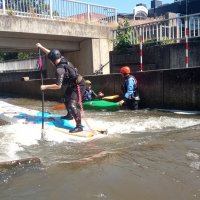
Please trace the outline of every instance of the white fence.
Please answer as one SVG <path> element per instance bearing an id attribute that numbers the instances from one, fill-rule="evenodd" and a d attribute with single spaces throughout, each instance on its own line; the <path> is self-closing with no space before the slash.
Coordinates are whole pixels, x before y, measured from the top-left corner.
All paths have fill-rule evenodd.
<path id="1" fill-rule="evenodd" d="M 14 61 L 4 62 L 0 63 L 0 74 L 1 72 L 10 71 L 15 71 L 32 70 L 39 70 L 37 64 L 37 59 L 27 59 L 29 60 Z"/>
<path id="2" fill-rule="evenodd" d="M 117 21 L 117 12 L 115 8 L 102 6 L 100 5 L 90 4 L 82 2 L 70 0 L 42 0 L 38 1 L 34 0 L 0 0 L 0 11 L 4 14 L 20 16 L 38 17 L 42 18 L 51 19 L 63 20 L 72 22 L 83 23 L 89 23 L 87 24 L 96 23 L 105 24 L 112 23 Z"/>
<path id="3" fill-rule="evenodd" d="M 131 33 L 131 40 L 132 44 L 139 44 L 140 28 L 141 30 L 142 38 L 144 43 L 158 42 L 167 41 L 173 41 L 178 42 L 186 38 L 186 24 L 188 25 L 189 37 L 190 38 L 195 38 L 200 37 L 200 13 L 186 16 L 180 16 L 166 20 L 159 21 L 130 27 Z M 115 37 L 117 33 L 117 30 L 114 31 Z"/>

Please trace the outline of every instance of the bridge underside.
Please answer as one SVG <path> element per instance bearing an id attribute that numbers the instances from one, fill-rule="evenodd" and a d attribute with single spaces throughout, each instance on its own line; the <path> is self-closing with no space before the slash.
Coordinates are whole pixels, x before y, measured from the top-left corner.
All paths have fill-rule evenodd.
<path id="1" fill-rule="evenodd" d="M 61 51 L 68 52 L 79 51 L 80 49 L 80 42 L 81 42 L 88 39 L 88 38 L 79 37 L 61 36 L 52 35 L 44 34 L 17 33 L 5 32 L 0 32 L 0 51 L 3 52 L 32 52 L 36 51 L 36 47 L 35 44 L 39 42 L 51 49 L 53 48 L 57 48 L 61 50 Z"/>
<path id="2" fill-rule="evenodd" d="M 46 47 L 50 49 L 55 48 L 59 49 L 62 53 L 65 56 L 74 64 L 78 67 L 80 72 L 84 75 L 88 75 L 91 74 L 100 68 L 101 65 L 103 65 L 109 61 L 109 51 L 112 50 L 112 45 L 111 41 L 112 37 L 112 29 L 108 27 L 94 26 L 86 24 L 71 23 L 67 22 L 34 18 L 19 17 L 13 16 L 0 15 L 0 52 L 37 52 L 36 43 L 39 42 Z M 54 71 L 49 70 L 48 77 L 54 76 Z M 109 73 L 109 63 L 106 68 L 102 73 Z"/>

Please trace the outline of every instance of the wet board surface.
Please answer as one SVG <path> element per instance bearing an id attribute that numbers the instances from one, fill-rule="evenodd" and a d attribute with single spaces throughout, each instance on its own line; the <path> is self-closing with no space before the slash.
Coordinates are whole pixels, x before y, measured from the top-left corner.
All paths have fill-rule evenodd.
<path id="1" fill-rule="evenodd" d="M 65 135 L 64 137 L 66 137 L 71 141 L 75 141 L 79 142 L 84 141 L 88 141 L 94 139 L 100 138 L 106 136 L 98 131 L 88 129 L 87 127 L 83 125 L 83 131 L 81 132 L 75 133 L 71 133 L 68 131 L 72 129 L 76 126 L 74 120 L 63 120 L 60 115 L 52 114 L 53 113 L 44 112 L 44 132 L 49 134 L 54 133 Z M 13 124 L 19 124 L 24 126 L 29 125 L 37 126 L 42 127 L 42 112 L 40 111 L 25 108 L 7 103 L 3 101 L 0 101 L 0 118 L 4 120 Z"/>

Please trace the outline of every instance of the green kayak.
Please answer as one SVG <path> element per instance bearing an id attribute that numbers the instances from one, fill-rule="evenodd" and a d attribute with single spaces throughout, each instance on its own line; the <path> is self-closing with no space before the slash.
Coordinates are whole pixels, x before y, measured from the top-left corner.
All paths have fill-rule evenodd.
<path id="1" fill-rule="evenodd" d="M 106 111 L 115 111 L 119 110 L 120 107 L 118 103 L 116 102 L 111 102 L 103 100 L 95 100 L 91 101 L 87 101 L 83 102 L 83 108 L 87 110 L 91 110 Z"/>

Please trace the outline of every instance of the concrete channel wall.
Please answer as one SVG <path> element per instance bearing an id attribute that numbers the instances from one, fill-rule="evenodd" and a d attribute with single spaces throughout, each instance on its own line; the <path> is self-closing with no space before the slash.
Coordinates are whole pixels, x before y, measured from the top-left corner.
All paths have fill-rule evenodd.
<path id="1" fill-rule="evenodd" d="M 31 59 L 23 60 L 17 61 L 19 60 L 4 62 L 0 62 L 0 72 L 10 71 L 17 70 L 36 70 L 38 68 L 37 65 L 37 60 L 39 59 L 35 59 L 33 58 Z"/>
<path id="2" fill-rule="evenodd" d="M 163 70 L 159 70 L 142 72 L 138 72 L 134 73 L 138 81 L 140 95 L 141 99 L 140 106 L 142 108 L 179 109 L 186 110 L 200 110 L 200 67 L 195 68 L 179 69 Z M 0 95 L 7 94 L 7 96 L 14 95 L 22 97 L 29 98 L 40 99 L 41 97 L 40 87 L 41 81 L 40 79 L 33 79 L 26 82 L 19 80 L 15 80 L 11 82 L 6 82 L 4 81 L 0 83 Z M 91 80 L 93 84 L 93 88 L 96 92 L 100 91 L 104 92 L 106 96 L 108 95 L 121 94 L 121 87 L 123 80 L 120 74 L 108 74 L 110 75 L 88 76 L 84 78 Z M 61 88 L 63 89 L 58 91 L 52 90 L 45 91 L 45 99 L 51 100 L 60 101 L 63 94 L 65 88 Z M 45 79 L 44 84 L 50 84 L 55 83 L 55 79 Z"/>
<path id="3" fill-rule="evenodd" d="M 34 70 L 28 71 L 29 70 L 23 71 L 16 70 L 18 71 L 1 72 L 0 75 L 0 84 L 2 84 L 4 82 L 8 84 L 9 84 L 14 81 L 14 82 L 17 81 L 21 80 L 22 77 L 29 77 L 31 79 L 40 79 L 41 75 L 40 76 L 40 72 L 41 71 L 37 70 L 32 71 Z M 46 71 L 44 71 L 43 76 L 46 77 Z"/>
<path id="4" fill-rule="evenodd" d="M 186 53 L 185 48 L 185 43 L 179 43 L 177 44 L 164 45 L 150 46 L 144 45 L 143 48 L 143 71 L 151 70 L 164 69 L 168 69 L 185 68 L 186 65 L 185 62 Z M 125 52 L 117 52 L 111 51 L 110 54 L 110 72 L 113 73 L 118 73 L 121 66 L 124 65 L 128 65 L 131 67 L 132 71 L 139 71 L 140 61 L 140 53 L 139 46 L 137 45 L 132 48 L 129 49 Z M 190 42 L 189 45 L 189 67 L 193 67 L 200 66 L 200 59 L 199 55 L 200 49 L 200 42 L 195 41 L 197 42 Z"/>

